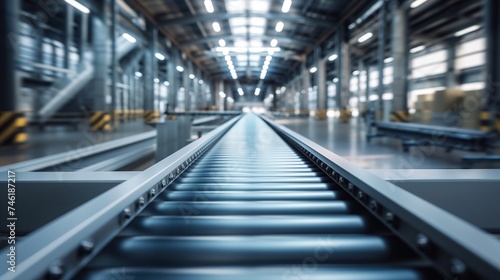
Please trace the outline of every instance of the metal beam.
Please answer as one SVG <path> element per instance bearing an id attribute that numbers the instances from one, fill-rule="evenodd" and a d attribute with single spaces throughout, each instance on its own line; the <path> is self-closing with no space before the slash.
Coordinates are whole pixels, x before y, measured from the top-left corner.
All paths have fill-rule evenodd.
<path id="1" fill-rule="evenodd" d="M 334 28 L 336 25 L 334 19 L 327 17 L 310 17 L 287 13 L 283 13 L 271 12 L 267 13 L 247 12 L 242 13 L 221 13 L 201 14 L 189 17 L 180 17 L 172 19 L 165 18 L 164 16 L 157 17 L 157 22 L 161 25 L 165 26 L 194 24 L 199 22 L 216 21 L 227 20 L 231 18 L 238 18 L 245 17 L 243 18 L 253 17 L 264 18 L 270 20 L 279 20 L 302 25 L 311 25 L 326 28 Z"/>
<path id="2" fill-rule="evenodd" d="M 247 35 L 220 35 L 218 36 L 204 37 L 200 37 L 196 39 L 190 40 L 180 41 L 180 46 L 185 47 L 195 45 L 210 43 L 215 43 L 222 39 L 227 41 L 232 40 L 239 40 L 237 39 L 247 40 Z M 296 36 L 292 38 L 284 35 L 275 36 L 265 35 L 259 35 L 259 39 L 271 41 L 269 40 L 276 39 L 282 44 L 288 44 L 299 45 L 309 47 L 315 46 L 314 40 L 303 38 L 305 39 L 297 39 Z"/>

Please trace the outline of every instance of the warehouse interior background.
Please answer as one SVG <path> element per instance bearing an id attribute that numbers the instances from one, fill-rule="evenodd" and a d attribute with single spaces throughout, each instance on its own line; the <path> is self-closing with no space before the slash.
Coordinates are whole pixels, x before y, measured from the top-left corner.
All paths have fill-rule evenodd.
<path id="1" fill-rule="evenodd" d="M 500 123 L 498 112 L 498 23 L 494 1 L 389 1 L 272 1 L 268 0 L 196 1 L 60 1 L 56 0 L 36 1 L 6 1 L 2 6 L 2 34 L 7 38 L 3 43 L 0 61 L 3 69 L 2 126 L 0 163 L 4 165 L 75 148 L 84 131 L 100 134 L 98 141 L 114 139 L 148 130 L 146 123 L 158 120 L 167 112 L 187 112 L 196 110 L 273 112 L 282 122 L 339 154 L 369 168 L 397 168 L 413 157 L 412 168 L 456 168 L 464 166 L 461 157 L 470 151 L 450 153 L 418 147 L 405 154 L 397 141 L 389 139 L 364 140 L 371 130 L 370 120 L 443 126 L 483 131 L 499 130 Z M 491 168 L 498 167 L 496 160 L 476 161 L 471 167 Z M 494 143 L 486 153 L 495 154 L 497 148 Z"/>
<path id="2" fill-rule="evenodd" d="M 0 195 L 0 204 L 16 208 L 8 213 L 16 228 L 0 229 L 0 253 L 18 265 L 19 274 L 0 273 L 0 279 L 278 279 L 326 279 L 334 274 L 342 279 L 500 279 L 500 223 L 498 219 L 500 175 L 500 1 L 496 0 L 5 0 L 0 2 L 0 174 L 0 183 L 8 186 L 8 196 Z M 327 240 L 327 262 L 313 258 L 318 268 L 301 275 L 287 266 L 305 262 L 315 250 L 315 237 Z M 11 240 L 16 240 L 18 255 L 12 256 Z"/>

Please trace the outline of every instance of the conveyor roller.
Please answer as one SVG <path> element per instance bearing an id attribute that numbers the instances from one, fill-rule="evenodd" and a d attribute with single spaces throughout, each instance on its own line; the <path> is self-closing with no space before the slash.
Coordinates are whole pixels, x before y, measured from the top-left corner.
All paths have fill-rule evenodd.
<path id="1" fill-rule="evenodd" d="M 76 278 L 89 280 L 122 279 L 341 279 L 385 280 L 442 279 L 432 266 L 389 230 L 314 164 L 284 141 L 263 121 L 252 114 L 242 118 L 227 134 L 190 167 L 163 192 L 80 271 Z"/>

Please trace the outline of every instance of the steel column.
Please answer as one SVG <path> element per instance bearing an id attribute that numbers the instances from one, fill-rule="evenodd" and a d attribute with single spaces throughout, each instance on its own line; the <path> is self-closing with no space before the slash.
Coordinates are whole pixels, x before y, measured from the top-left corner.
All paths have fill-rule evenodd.
<path id="1" fill-rule="evenodd" d="M 317 109 L 320 111 L 325 111 L 327 108 L 327 100 L 326 79 L 326 59 L 324 58 L 319 58 L 317 75 L 318 87 Z"/>
<path id="2" fill-rule="evenodd" d="M 69 69 L 70 67 L 70 48 L 72 44 L 73 40 L 73 33 L 74 13 L 74 9 L 71 5 L 66 5 L 65 31 L 64 36 L 65 41 L 64 48 L 64 68 Z"/>
<path id="3" fill-rule="evenodd" d="M 94 78 L 91 91 L 92 96 L 91 98 L 93 105 L 93 111 L 103 111 L 108 110 L 108 104 L 106 100 L 109 93 L 107 82 L 108 82 L 108 65 L 107 67 L 108 57 L 108 26 L 104 21 L 97 16 L 93 16 L 92 21 L 92 35 L 94 59 Z M 104 10 L 105 5 L 102 5 Z"/>
<path id="4" fill-rule="evenodd" d="M 116 85 L 118 81 L 118 75 L 117 70 L 118 66 L 117 49 L 117 42 L 118 8 L 116 0 L 110 0 L 111 10 L 111 106 L 110 110 L 111 116 L 111 122 L 114 126 L 116 122 L 116 117 L 115 113 L 117 109 L 117 87 Z"/>
<path id="5" fill-rule="evenodd" d="M 11 111 L 16 110 L 18 106 L 16 98 L 19 96 L 19 87 L 16 82 L 16 62 L 15 62 L 19 45 L 18 40 L 18 22 L 20 6 L 21 1 L 11 0 L 9 1 L 1 1 L 0 8 L 0 36 L 2 36 L 2 40 L 0 52 L 0 66 L 2 70 L 0 77 L 0 83 L 2 86 L 2 102 L 0 102 L 0 111 Z"/>
<path id="6" fill-rule="evenodd" d="M 383 101 L 382 97 L 384 92 L 384 74 L 383 76 L 385 65 L 385 56 L 386 38 L 387 8 L 387 0 L 382 0 L 382 5 L 380 9 L 379 22 L 379 36 L 378 41 L 379 39 L 378 45 L 379 43 L 378 50 L 378 74 L 379 72 L 377 93 L 379 98 L 376 102 L 375 110 L 377 113 L 383 111 Z M 382 114 L 380 113 L 380 117 Z"/>
<path id="7" fill-rule="evenodd" d="M 144 109 L 146 114 L 148 110 L 149 111 L 153 111 L 155 109 L 154 106 L 155 93 L 154 88 L 154 77 L 155 79 L 157 65 L 155 56 L 156 48 L 157 36 L 157 32 L 156 27 L 150 26 L 149 34 L 151 39 L 149 46 L 146 52 L 144 63 L 144 73 L 143 77 L 144 85 Z"/>
<path id="8" fill-rule="evenodd" d="M 392 0 L 392 7 L 393 15 L 392 24 L 393 29 L 392 32 L 392 49 L 394 61 L 394 70 L 393 93 L 394 97 L 392 111 L 400 111 L 407 112 L 408 88 L 409 49 L 408 10 L 404 7 L 399 7 L 399 0 Z M 383 72 L 381 74 L 383 77 Z"/>
<path id="9" fill-rule="evenodd" d="M 302 88 L 304 93 L 301 97 L 301 113 L 308 112 L 309 108 L 309 90 L 311 87 L 311 76 L 308 68 L 307 67 L 306 61 L 304 61 L 302 65 L 302 72 L 303 70 L 302 79 Z"/>
<path id="10" fill-rule="evenodd" d="M 458 82 L 455 68 L 456 54 L 456 41 L 455 39 L 451 39 L 446 42 L 447 52 L 447 88 L 455 88 L 458 86 Z"/>
<path id="11" fill-rule="evenodd" d="M 485 24 L 484 22 L 487 45 L 486 48 L 486 63 L 485 68 L 487 75 L 485 88 L 487 101 L 485 100 L 488 105 L 490 114 L 490 125 L 493 129 L 496 121 L 496 128 L 500 129 L 500 116 L 496 116 L 500 109 L 500 55 L 498 50 L 500 49 L 500 19 L 498 15 L 500 12 L 500 2 L 496 0 L 485 0 L 484 2 Z"/>

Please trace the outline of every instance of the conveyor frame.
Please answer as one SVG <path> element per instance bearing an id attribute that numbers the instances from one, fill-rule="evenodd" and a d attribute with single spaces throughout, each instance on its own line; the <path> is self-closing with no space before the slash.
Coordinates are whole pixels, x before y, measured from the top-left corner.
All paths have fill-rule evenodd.
<path id="1" fill-rule="evenodd" d="M 440 272 L 450 278 L 467 279 L 497 279 L 500 274 L 500 245 L 497 240 L 476 228 L 429 203 L 364 170 L 357 167 L 324 148 L 288 129 L 278 125 L 266 118 L 262 117 L 267 124 L 290 144 L 308 158 L 351 195 L 373 215 L 382 221 L 389 228 L 424 258 L 430 260 Z M 198 158 L 222 137 L 241 117 L 237 117 L 157 164 L 43 228 L 17 246 L 19 255 L 24 257 L 17 266 L 18 272 L 2 274 L 2 279 L 43 279 L 46 275 L 69 279 L 94 256 L 154 198 L 158 193 L 162 191 Z M 477 242 L 471 244 L 471 239 Z"/>

